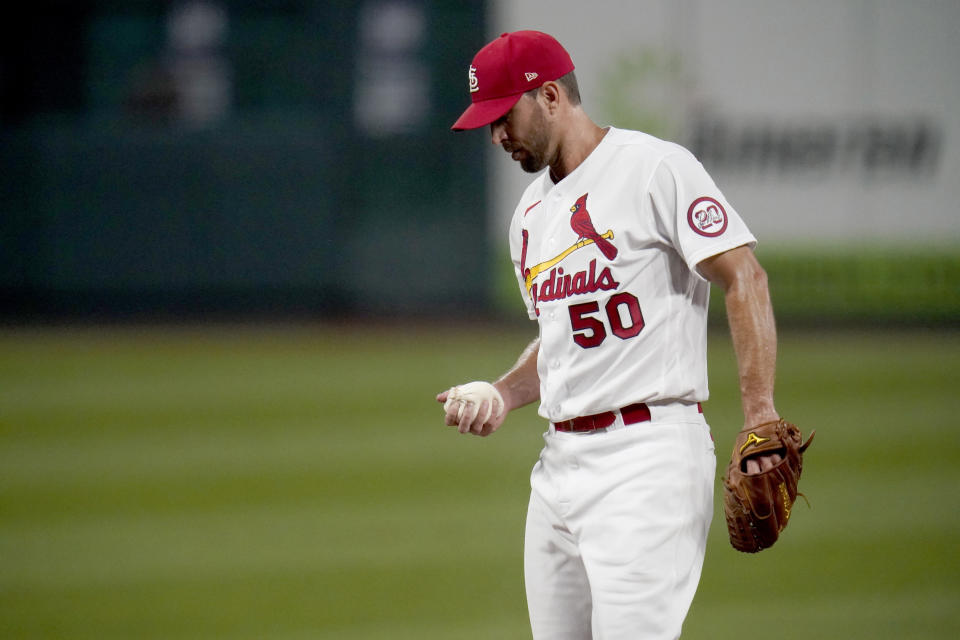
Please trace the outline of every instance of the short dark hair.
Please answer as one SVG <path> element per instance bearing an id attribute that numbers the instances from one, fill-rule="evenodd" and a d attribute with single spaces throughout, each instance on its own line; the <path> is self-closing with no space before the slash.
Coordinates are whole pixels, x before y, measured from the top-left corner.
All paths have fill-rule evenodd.
<path id="1" fill-rule="evenodd" d="M 570 72 L 560 77 L 556 81 L 565 91 L 571 104 L 576 106 L 581 104 L 581 98 L 577 80 L 574 71 Z M 539 87 L 525 93 L 531 97 L 536 97 L 536 93 L 539 91 Z"/>

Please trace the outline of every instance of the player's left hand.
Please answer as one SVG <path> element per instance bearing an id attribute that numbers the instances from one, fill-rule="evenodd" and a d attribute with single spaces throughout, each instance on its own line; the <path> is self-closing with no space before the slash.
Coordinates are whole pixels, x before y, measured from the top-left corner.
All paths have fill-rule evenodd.
<path id="1" fill-rule="evenodd" d="M 749 475 L 757 474 L 772 468 L 782 460 L 782 458 L 779 454 L 775 453 L 771 455 L 765 455 L 747 459 L 746 462 L 746 473 Z"/>
<path id="2" fill-rule="evenodd" d="M 726 472 L 723 477 L 724 489 L 723 507 L 731 545 L 739 551 L 754 553 L 771 546 L 776 542 L 790 519 L 792 508 L 799 493 L 798 486 L 802 470 L 804 454 L 811 443 L 814 431 L 804 443 L 799 428 L 783 419 L 778 419 L 741 430 L 737 436 Z M 746 465 L 752 458 L 757 465 Z"/>
<path id="3" fill-rule="evenodd" d="M 453 387 L 437 395 L 436 400 L 444 405 L 445 423 L 450 426 L 456 426 L 461 434 L 471 433 L 482 436 L 489 435 L 498 429 L 505 417 L 505 406 L 502 396 L 492 384 L 481 381 L 477 381 Z"/>

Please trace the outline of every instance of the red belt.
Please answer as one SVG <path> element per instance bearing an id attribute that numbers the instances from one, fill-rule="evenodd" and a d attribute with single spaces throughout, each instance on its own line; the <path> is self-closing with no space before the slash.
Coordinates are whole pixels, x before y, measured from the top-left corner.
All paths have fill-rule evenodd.
<path id="1" fill-rule="evenodd" d="M 553 424 L 557 431 L 570 432 L 587 432 L 605 428 L 613 424 L 616 419 L 616 413 L 611 411 L 586 416 L 582 416 Z M 644 403 L 637 403 L 619 409 L 625 425 L 630 425 L 650 421 L 651 415 L 649 407 Z M 702 414 L 702 406 L 698 403 L 698 411 Z"/>

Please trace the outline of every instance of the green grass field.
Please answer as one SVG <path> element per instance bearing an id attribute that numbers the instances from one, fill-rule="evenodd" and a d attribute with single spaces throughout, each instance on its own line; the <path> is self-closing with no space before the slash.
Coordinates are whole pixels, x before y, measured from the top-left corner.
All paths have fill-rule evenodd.
<path id="1" fill-rule="evenodd" d="M 461 436 L 443 425 L 434 394 L 453 383 L 498 375 L 533 335 L 522 328 L 487 326 L 460 329 L 315 325 L 294 327 L 110 328 L 8 329 L 0 331 L 0 638 L 73 638 L 426 640 L 528 638 L 521 569 L 522 535 L 529 469 L 537 457 L 543 425 L 532 407 L 513 414 L 502 431 L 487 439 Z M 918 331 L 782 333 L 777 407 L 806 431 L 817 428 L 801 485 L 812 507 L 799 504 L 785 537 L 772 549 L 751 557 L 730 549 L 722 520 L 715 518 L 702 583 L 685 628 L 684 638 L 768 637 L 774 624 L 780 640 L 960 638 L 960 439 L 956 434 L 960 405 L 960 333 Z M 721 469 L 740 423 L 732 350 L 724 333 L 711 336 L 712 399 L 704 408 L 716 436 Z"/>

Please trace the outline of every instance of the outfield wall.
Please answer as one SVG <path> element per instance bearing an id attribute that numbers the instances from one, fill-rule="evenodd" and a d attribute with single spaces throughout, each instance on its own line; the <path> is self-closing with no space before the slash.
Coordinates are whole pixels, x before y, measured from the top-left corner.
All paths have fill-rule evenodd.
<path id="1" fill-rule="evenodd" d="M 894 317 L 957 324 L 960 290 L 955 212 L 960 196 L 960 81 L 952 66 L 960 57 L 960 4 L 944 1 L 843 0 L 838 2 L 663 0 L 582 3 L 413 0 L 309 0 L 85 1 L 65 4 L 39 1 L 0 24 L 0 319 L 155 316 L 415 315 L 452 317 L 512 313 L 519 307 L 502 252 L 507 219 L 527 177 L 479 131 L 454 134 L 448 128 L 467 103 L 467 66 L 475 50 L 505 29 L 540 28 L 557 34 L 577 61 L 587 109 L 599 121 L 644 130 L 685 143 L 698 154 L 758 237 L 781 306 L 821 318 L 877 318 L 878 308 L 896 309 Z"/>
<path id="2" fill-rule="evenodd" d="M 488 306 L 488 250 L 485 223 L 483 139 L 453 136 L 448 127 L 464 107 L 464 64 L 484 42 L 484 4 L 390 0 L 333 3 L 324 0 L 80 1 L 66 5 L 41 1 L 23 7 L 0 23 L 0 280 L 0 318 L 231 317 L 482 313 Z"/>

